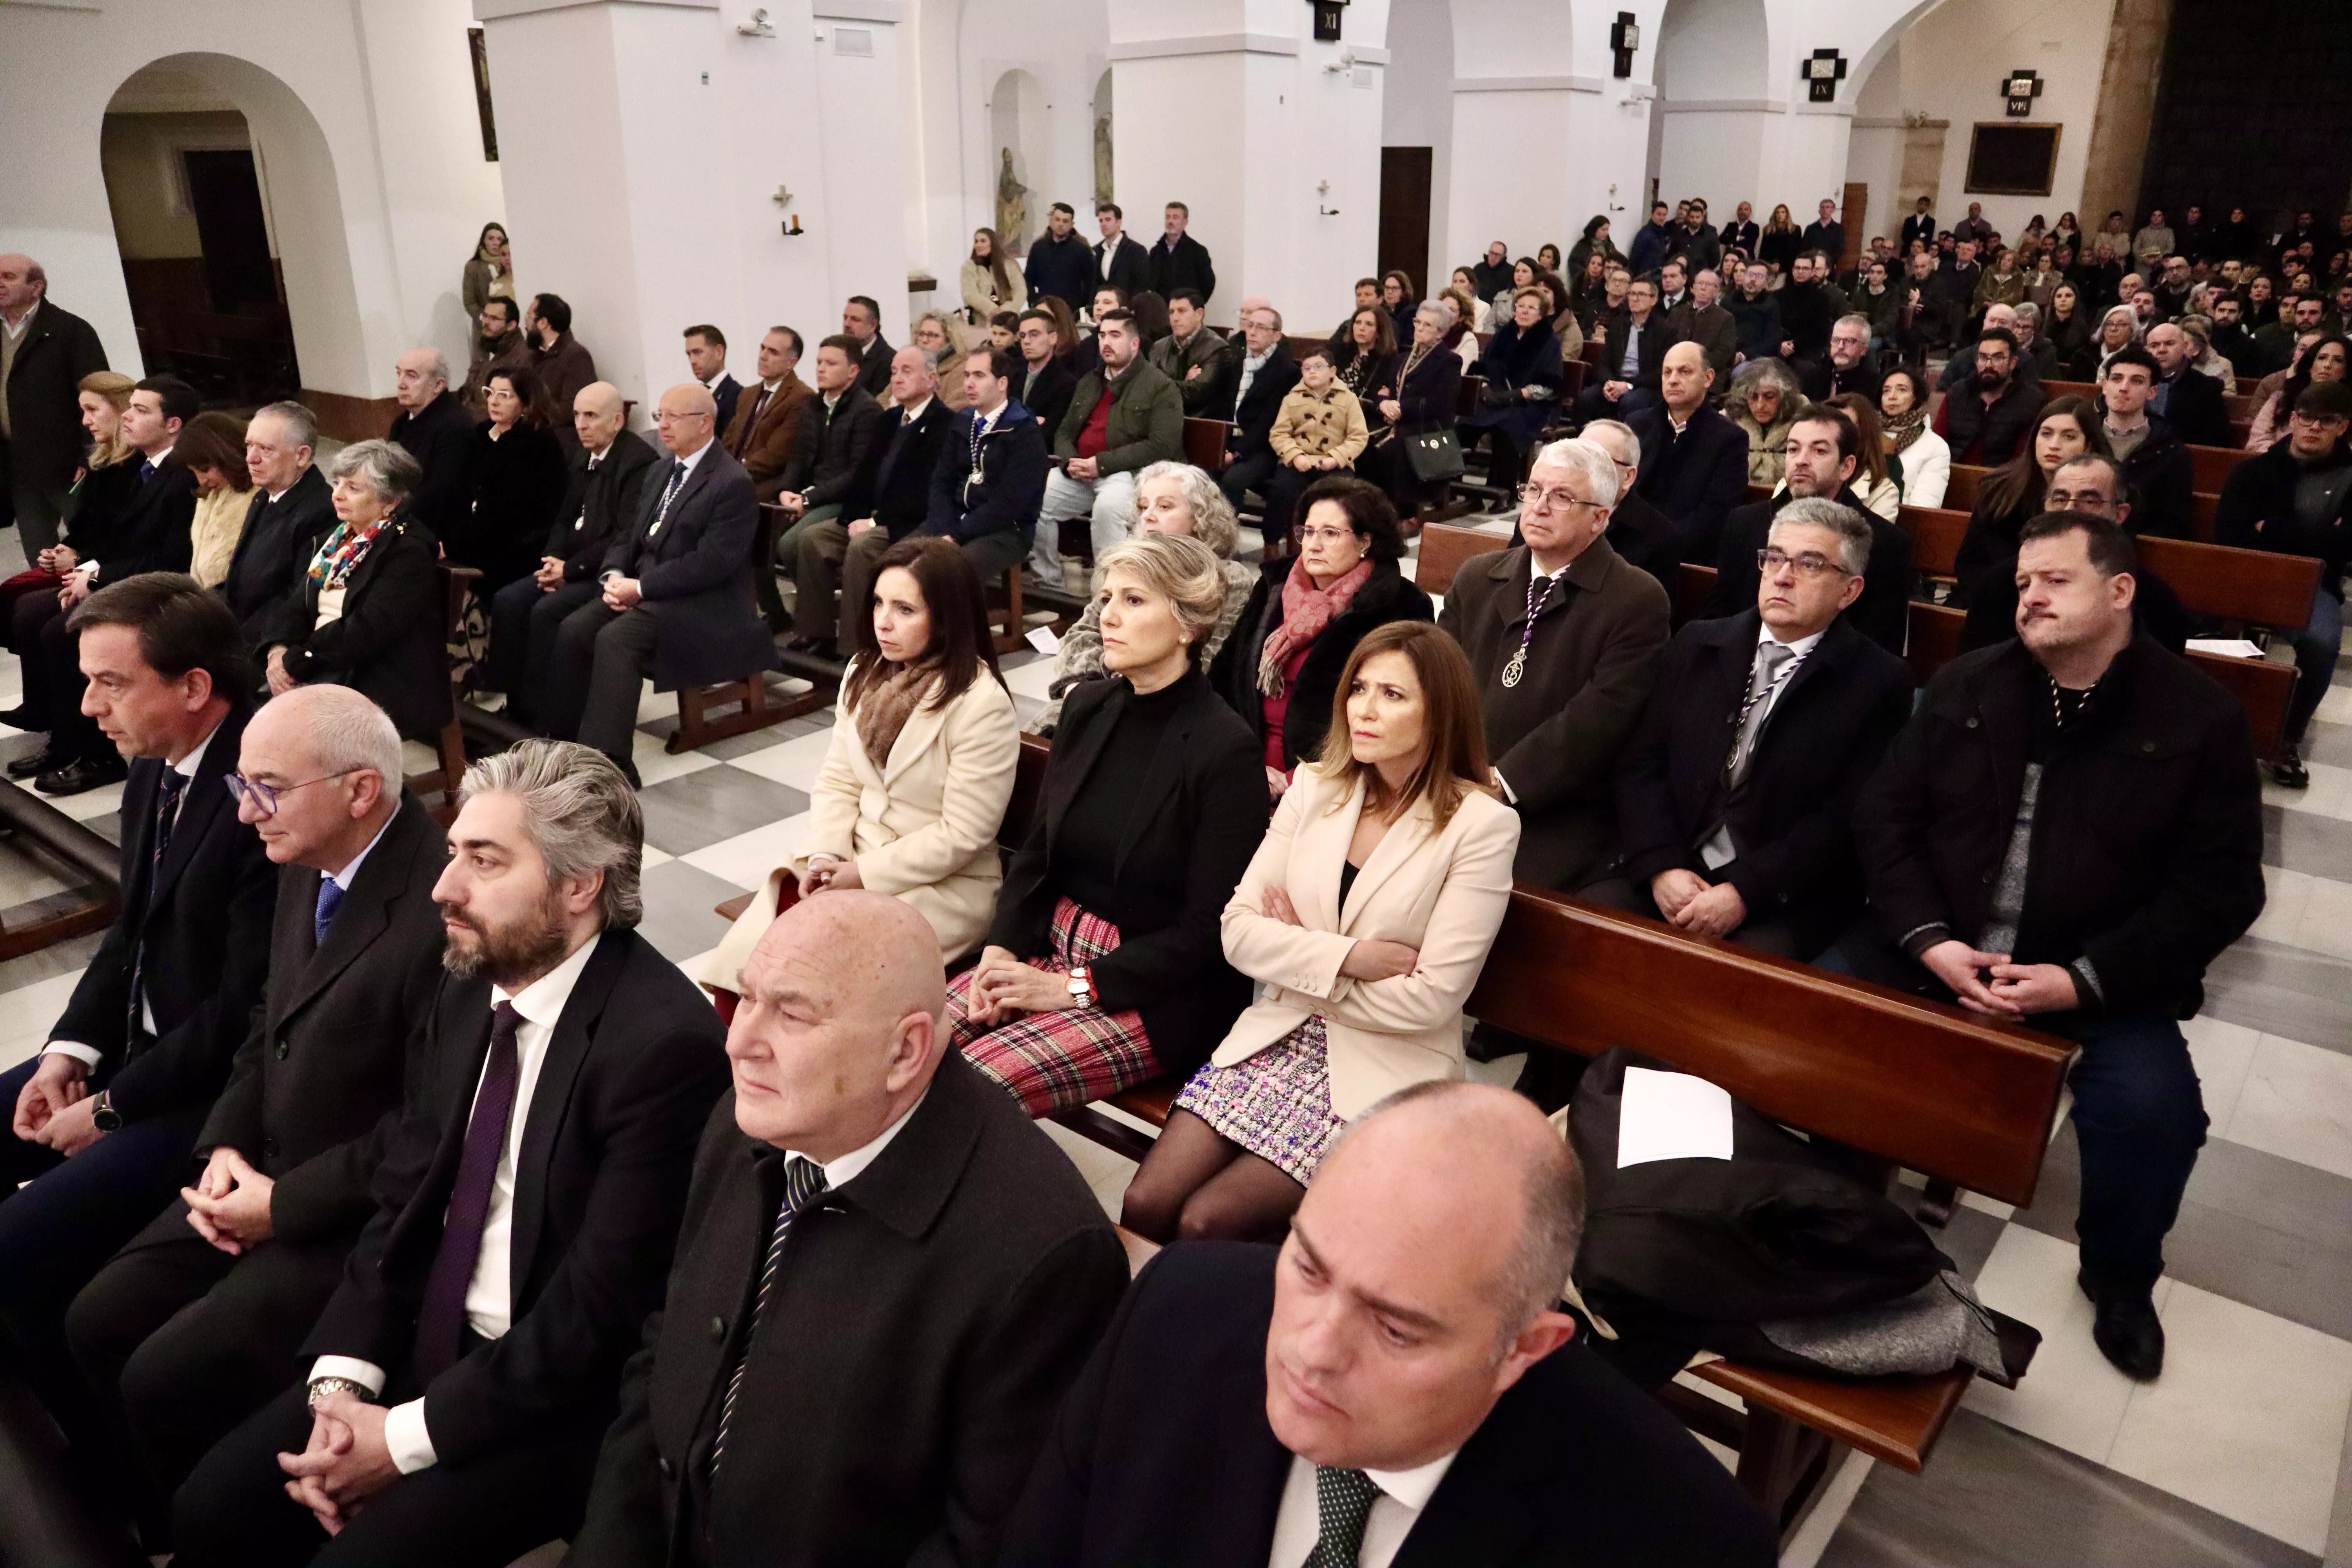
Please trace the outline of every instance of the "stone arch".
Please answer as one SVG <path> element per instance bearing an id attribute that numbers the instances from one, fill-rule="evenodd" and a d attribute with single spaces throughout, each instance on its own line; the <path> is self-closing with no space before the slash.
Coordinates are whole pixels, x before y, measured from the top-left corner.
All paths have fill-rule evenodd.
<path id="1" fill-rule="evenodd" d="M 1652 115 L 1648 181 L 1669 205 L 1689 196 L 1704 196 L 1717 214 L 1727 214 L 1736 202 L 1752 195 L 1771 151 L 1759 144 L 1750 116 L 1786 105 L 1788 86 L 1772 81 L 1769 20 L 1765 0 L 1668 0 L 1661 20 L 1654 78 L 1659 95 Z"/>
<path id="2" fill-rule="evenodd" d="M 987 225 L 997 229 L 1016 253 L 1025 253 L 1027 243 L 1042 230 L 1045 204 L 1055 198 L 1039 195 L 1039 184 L 1050 164 L 1047 150 L 1047 100 L 1043 87 L 1027 69 L 1016 68 L 1002 72 L 991 88 L 988 100 L 987 167 L 990 176 Z"/>

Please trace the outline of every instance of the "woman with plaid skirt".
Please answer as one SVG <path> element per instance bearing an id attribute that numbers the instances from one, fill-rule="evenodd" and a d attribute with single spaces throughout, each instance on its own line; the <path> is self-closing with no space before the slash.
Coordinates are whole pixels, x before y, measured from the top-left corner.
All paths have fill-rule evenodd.
<path id="1" fill-rule="evenodd" d="M 1202 1061 L 1250 1001 L 1250 984 L 1226 963 L 1220 942 L 1220 915 L 1266 827 L 1265 795 L 1255 738 L 1200 673 L 1198 653 L 1223 611 L 1224 587 L 1217 557 L 1187 536 L 1131 539 L 1105 552 L 1099 563 L 1103 662 L 1108 677 L 1076 687 L 1066 698 L 1034 827 L 1012 861 L 978 967 L 950 983 L 948 1011 L 956 1047 L 1038 1116 L 1110 1095 L 1166 1073 L 1187 1073 Z"/>
<path id="2" fill-rule="evenodd" d="M 1463 1011 L 1507 908 L 1520 827 L 1517 813 L 1494 796 L 1470 665 L 1448 634 L 1426 623 L 1395 622 L 1373 630 L 1354 649 L 1339 682 L 1319 761 L 1302 765 L 1222 918 L 1224 952 L 1265 990 L 1189 1082 L 1127 1193 L 1121 1223 L 1153 1240 L 1279 1238 L 1318 1166 L 1349 1121 L 1388 1095 L 1418 1082 L 1464 1076 Z"/>

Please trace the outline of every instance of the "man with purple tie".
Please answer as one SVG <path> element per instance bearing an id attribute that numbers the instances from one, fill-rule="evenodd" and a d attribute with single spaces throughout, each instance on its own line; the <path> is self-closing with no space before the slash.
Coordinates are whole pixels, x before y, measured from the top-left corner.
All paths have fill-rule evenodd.
<path id="1" fill-rule="evenodd" d="M 634 792 L 606 757 L 577 743 L 533 740 L 469 769 L 448 838 L 453 859 L 435 891 L 447 932 L 446 975 L 423 1031 L 421 1064 L 376 1181 L 379 1206 L 305 1348 L 310 1375 L 233 1431 L 200 1464 L 174 1500 L 174 1539 L 181 1568 L 361 1561 L 494 1568 L 577 1528 L 624 1363 L 662 1294 L 699 1131 L 730 1078 L 719 1018 L 700 992 L 637 933 L 643 820 Z"/>

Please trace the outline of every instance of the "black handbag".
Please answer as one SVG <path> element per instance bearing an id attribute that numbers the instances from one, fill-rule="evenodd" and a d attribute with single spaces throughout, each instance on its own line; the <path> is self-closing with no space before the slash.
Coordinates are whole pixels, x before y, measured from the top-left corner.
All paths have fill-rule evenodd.
<path id="1" fill-rule="evenodd" d="M 1460 479 L 1465 471 L 1464 457 L 1454 430 L 1448 428 L 1406 437 L 1405 454 L 1408 465 L 1416 479 L 1427 485 Z"/>

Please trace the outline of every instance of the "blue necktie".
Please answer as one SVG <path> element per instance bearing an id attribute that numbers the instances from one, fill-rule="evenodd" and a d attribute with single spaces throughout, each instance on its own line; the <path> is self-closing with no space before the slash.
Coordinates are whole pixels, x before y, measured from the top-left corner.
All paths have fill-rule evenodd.
<path id="1" fill-rule="evenodd" d="M 318 891 L 314 913 L 314 946 L 324 946 L 336 912 L 345 895 L 345 889 L 332 877 L 322 877 Z"/>
<path id="2" fill-rule="evenodd" d="M 140 481 L 142 485 L 152 479 L 158 470 L 156 463 L 152 459 L 143 459 L 139 473 Z"/>

